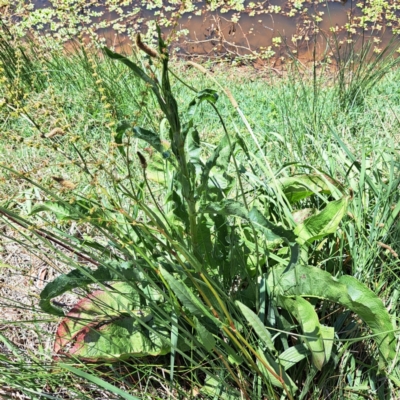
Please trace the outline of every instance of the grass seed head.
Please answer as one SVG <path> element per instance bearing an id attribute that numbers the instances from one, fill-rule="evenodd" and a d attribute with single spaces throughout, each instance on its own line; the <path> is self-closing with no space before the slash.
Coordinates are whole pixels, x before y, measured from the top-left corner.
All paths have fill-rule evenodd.
<path id="1" fill-rule="evenodd" d="M 141 164 L 142 168 L 145 169 L 147 168 L 147 162 L 144 156 L 138 151 L 137 154 Z"/>
<path id="2" fill-rule="evenodd" d="M 136 44 L 138 47 L 140 49 L 153 58 L 159 58 L 159 56 L 158 52 L 150 47 L 146 44 L 142 42 L 140 34 L 138 33 L 136 37 Z"/>

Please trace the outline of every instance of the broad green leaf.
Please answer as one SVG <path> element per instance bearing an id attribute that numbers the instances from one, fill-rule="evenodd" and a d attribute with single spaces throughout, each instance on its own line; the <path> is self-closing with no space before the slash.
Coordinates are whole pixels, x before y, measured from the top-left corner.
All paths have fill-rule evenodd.
<path id="1" fill-rule="evenodd" d="M 215 320 L 211 313 L 207 310 L 205 306 L 191 291 L 183 282 L 175 278 L 168 272 L 163 268 L 161 266 L 160 270 L 161 274 L 169 285 L 172 291 L 177 297 L 185 308 L 195 316 L 200 316 L 204 315 L 208 316 L 212 319 Z"/>
<path id="2" fill-rule="evenodd" d="M 222 215 L 226 217 L 231 215 L 239 217 L 244 219 L 248 219 L 248 213 L 245 207 L 240 203 L 236 201 L 227 199 L 229 200 L 222 201 L 218 203 L 214 202 L 208 204 L 202 211 L 208 213 L 214 213 Z"/>
<path id="3" fill-rule="evenodd" d="M 292 298 L 284 296 L 280 296 L 280 304 L 294 316 L 300 324 L 304 335 L 303 339 L 307 346 L 311 352 L 313 364 L 319 370 L 321 370 L 325 362 L 325 352 L 323 338 L 321 332 L 321 327 L 316 313 L 313 306 L 306 300 L 299 296 Z"/>
<path id="4" fill-rule="evenodd" d="M 326 363 L 330 360 L 332 353 L 333 344 L 335 333 L 335 329 L 332 327 L 330 327 L 320 324 L 321 334 L 323 338 L 325 355 L 325 363 Z"/>
<path id="5" fill-rule="evenodd" d="M 380 358 L 380 369 L 391 363 L 396 355 L 396 340 L 393 331 L 393 327 L 388 313 L 382 302 L 371 290 L 351 276 L 344 275 L 337 279 L 333 277 L 327 272 L 314 267 L 304 266 L 297 265 L 295 268 L 284 273 L 284 267 L 279 266 L 272 269 L 268 279 L 268 286 L 287 296 L 292 296 L 313 297 L 333 302 L 345 307 L 357 314 L 368 326 L 375 336 L 374 339 L 378 347 Z"/>
<path id="6" fill-rule="evenodd" d="M 133 128 L 134 136 L 135 137 L 145 141 L 146 142 L 156 150 L 162 154 L 164 158 L 168 159 L 169 157 L 169 153 L 164 147 L 159 136 L 155 133 L 149 130 L 142 128 L 136 126 L 136 127 Z"/>
<path id="7" fill-rule="evenodd" d="M 56 201 L 58 202 L 49 202 L 51 201 L 41 204 L 37 204 L 39 205 L 34 206 L 30 214 L 30 215 L 34 215 L 42 211 L 54 213 L 58 220 L 63 221 L 78 220 L 82 218 L 87 214 L 88 214 L 88 210 L 82 207 L 77 204 L 72 205 L 66 202 Z"/>
<path id="8" fill-rule="evenodd" d="M 197 110 L 199 104 L 203 102 L 203 101 L 207 101 L 212 103 L 215 104 L 218 99 L 218 94 L 215 90 L 209 89 L 204 89 L 196 94 L 196 96 L 189 104 L 187 112 L 188 116 L 192 118 L 195 114 Z"/>
<path id="9" fill-rule="evenodd" d="M 282 365 L 279 364 L 279 360 L 277 361 L 273 360 L 271 356 L 267 353 L 260 350 L 259 349 L 258 354 L 265 364 L 269 366 L 274 372 L 278 376 L 282 379 L 287 389 L 293 394 L 298 390 L 296 385 L 285 371 Z M 270 380 L 271 384 L 277 387 L 283 388 L 282 381 L 280 380 L 274 375 L 264 366 L 262 362 L 258 361 L 258 365 L 260 369 L 269 380 Z"/>
<path id="10" fill-rule="evenodd" d="M 240 302 L 236 301 L 236 305 L 240 308 L 241 312 L 252 327 L 258 336 L 266 345 L 270 352 L 276 352 L 272 339 L 271 335 L 259 318 L 252 310 Z"/>
<path id="11" fill-rule="evenodd" d="M 290 269 L 297 264 L 299 257 L 299 247 L 296 241 L 296 236 L 293 231 L 285 229 L 286 228 L 274 224 L 268 220 L 254 207 L 248 212 L 244 205 L 234 200 L 226 200 L 219 202 L 210 202 L 201 211 L 205 213 L 216 213 L 225 216 L 235 216 L 244 219 L 251 223 L 254 228 L 262 232 L 268 241 L 274 241 L 280 238 L 284 240 L 290 247 L 291 251 L 291 255 L 287 269 Z"/>
<path id="12" fill-rule="evenodd" d="M 298 344 L 298 345 L 290 347 L 282 353 L 279 356 L 279 363 L 285 370 L 285 371 L 293 366 L 305 358 L 310 354 L 310 350 L 304 345 L 302 344 Z"/>
<path id="13" fill-rule="evenodd" d="M 339 183 L 335 181 L 331 178 L 326 175 L 308 174 L 310 175 L 298 175 L 291 177 L 280 178 L 277 182 L 281 185 L 283 193 L 284 193 L 290 203 L 293 203 L 310 196 L 314 194 L 320 193 L 329 194 L 331 193 L 327 180 L 334 186 L 339 186 Z"/>
<path id="14" fill-rule="evenodd" d="M 188 158 L 190 163 L 194 167 L 196 174 L 196 178 L 202 174 L 203 165 L 200 159 L 201 148 L 200 147 L 200 139 L 198 131 L 193 127 L 188 130 L 186 138 L 186 142 Z"/>
<path id="15" fill-rule="evenodd" d="M 248 219 L 248 213 L 246 209 L 242 204 L 237 201 L 227 199 L 229 200 L 225 200 L 218 202 L 211 202 L 204 207 L 201 211 L 203 212 L 212 214 L 213 213 L 221 215 L 227 217 L 231 215 L 245 219 Z"/>
<path id="16" fill-rule="evenodd" d="M 238 138 L 229 138 L 226 134 L 220 142 L 207 161 L 203 170 L 201 181 L 201 185 L 199 189 L 199 195 L 210 186 L 210 182 L 209 184 L 211 170 L 215 167 L 217 171 L 213 173 L 215 174 L 226 172 L 228 167 L 230 160 L 232 154 L 238 141 Z"/>
<path id="17" fill-rule="evenodd" d="M 248 219 L 253 225 L 257 229 L 263 232 L 268 240 L 274 241 L 278 238 L 283 238 L 288 244 L 293 245 L 296 239 L 296 237 L 292 230 L 285 229 L 284 227 L 274 224 L 266 219 L 262 213 L 254 207 L 250 211 L 248 215 Z"/>
<path id="18" fill-rule="evenodd" d="M 207 161 L 206 165 L 208 170 L 211 170 L 215 166 L 222 168 L 226 168 L 228 165 L 236 142 L 235 138 L 229 138 L 226 134 L 221 140 L 216 148 Z"/>
<path id="19" fill-rule="evenodd" d="M 211 199 L 218 199 L 227 196 L 231 190 L 234 185 L 235 181 L 233 177 L 229 175 L 224 171 L 216 169 L 213 169 L 210 174 L 207 189 L 208 189 L 207 193 Z M 214 197 L 212 194 L 218 194 Z"/>
<path id="20" fill-rule="evenodd" d="M 346 213 L 349 200 L 349 197 L 343 197 L 342 199 L 328 203 L 324 210 L 319 213 L 308 218 L 302 223 L 296 226 L 294 231 L 298 236 L 297 242 L 301 244 L 310 243 L 324 237 L 330 234 L 335 233 L 342 219 Z"/>
<path id="21" fill-rule="evenodd" d="M 67 274 L 63 274 L 59 276 L 51 282 L 47 284 L 40 294 L 40 300 L 39 304 L 43 311 L 54 315 L 65 316 L 62 308 L 55 306 L 51 303 L 52 299 L 66 292 L 79 287 L 84 287 L 90 284 L 95 283 L 124 279 L 129 280 L 135 279 L 137 282 L 140 278 L 136 270 L 131 263 L 116 263 L 107 267 L 101 266 L 96 270 L 92 270 L 88 268 L 82 268 L 79 270 L 73 270 Z"/>
<path id="22" fill-rule="evenodd" d="M 166 203 L 168 202 L 170 207 L 170 211 L 172 211 L 173 215 L 182 222 L 186 225 L 188 224 L 189 218 L 188 212 L 186 206 L 185 208 L 185 204 L 181 191 L 176 190 L 172 190 L 169 194 L 166 199 Z"/>
<path id="23" fill-rule="evenodd" d="M 211 332 L 210 332 L 199 322 L 197 318 L 194 318 L 196 330 L 197 332 L 197 338 L 202 345 L 203 345 L 206 350 L 210 352 L 215 348 L 216 342 Z"/>
<path id="24" fill-rule="evenodd" d="M 166 339 L 169 335 L 169 330 L 156 324 L 155 319 L 148 308 L 141 307 L 139 295 L 128 283 L 121 282 L 113 285 L 111 289 L 106 291 L 100 290 L 94 292 L 77 303 L 65 317 L 57 329 L 54 350 L 56 354 L 71 357 L 77 357 L 82 360 L 94 362 L 101 361 L 114 361 L 124 359 L 128 357 L 140 357 L 166 354 L 170 352 L 170 345 Z"/>
<path id="25" fill-rule="evenodd" d="M 296 235 L 290 230 L 288 230 L 269 221 L 254 207 L 248 212 L 242 203 L 232 200 L 225 200 L 218 203 L 209 203 L 203 210 L 204 212 L 211 213 L 217 213 L 226 216 L 235 216 L 246 220 L 252 223 L 254 227 L 264 233 L 268 241 L 273 241 L 280 238 L 285 239 L 288 243 L 293 244 L 296 239 Z"/>

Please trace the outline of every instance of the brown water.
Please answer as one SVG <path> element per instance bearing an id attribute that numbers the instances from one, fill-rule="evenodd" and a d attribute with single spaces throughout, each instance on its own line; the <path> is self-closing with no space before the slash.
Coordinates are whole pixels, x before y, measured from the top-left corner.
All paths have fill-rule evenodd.
<path id="1" fill-rule="evenodd" d="M 322 55 L 327 53 L 327 39 L 332 37 L 332 27 L 336 36 L 340 40 L 347 37 L 348 31 L 344 25 L 362 14 L 357 4 L 361 1 L 351 1 L 309 2 L 293 17 L 286 16 L 294 7 L 293 0 L 272 0 L 264 3 L 264 7 L 255 10 L 250 7 L 250 1 L 244 2 L 245 10 L 239 13 L 234 11 L 222 12 L 221 8 L 211 11 L 206 2 L 197 2 L 198 10 L 197 15 L 190 13 L 183 13 L 179 18 L 174 15 L 175 10 L 168 10 L 169 3 L 164 0 L 163 6 L 149 11 L 137 1 L 119 0 L 120 8 L 125 18 L 116 10 L 105 5 L 106 0 L 98 1 L 82 1 L 80 6 L 73 6 L 68 12 L 83 16 L 88 15 L 92 12 L 99 12 L 102 16 L 91 16 L 91 22 L 97 34 L 105 38 L 108 44 L 129 51 L 131 32 L 118 32 L 112 27 L 116 22 L 135 31 L 147 32 L 147 21 L 157 19 L 161 21 L 171 21 L 173 27 L 163 26 L 164 34 L 172 38 L 173 47 L 183 56 L 197 55 L 216 58 L 243 55 L 252 56 L 255 52 L 267 54 L 267 50 L 275 52 L 275 61 L 287 54 L 288 48 L 301 59 L 307 60 L 312 58 L 314 54 Z M 382 30 L 375 30 L 374 35 L 381 38 L 380 48 L 392 38 L 392 30 L 387 28 L 382 24 Z M 44 10 L 53 7 L 54 0 L 34 0 L 35 9 Z M 281 13 L 272 13 L 267 11 L 268 6 L 281 6 Z M 314 33 L 316 25 L 314 21 L 316 16 L 321 16 L 318 26 L 318 34 Z M 187 30 L 186 34 L 176 39 L 176 32 Z M 273 43 L 273 38 L 281 38 L 281 44 Z M 140 8 L 136 14 L 128 15 L 136 8 Z M 103 21 L 107 21 L 107 27 L 99 27 Z M 365 31 L 366 38 L 370 37 L 370 33 Z M 44 28 L 50 28 L 47 23 Z M 251 15 L 254 10 L 256 15 Z"/>

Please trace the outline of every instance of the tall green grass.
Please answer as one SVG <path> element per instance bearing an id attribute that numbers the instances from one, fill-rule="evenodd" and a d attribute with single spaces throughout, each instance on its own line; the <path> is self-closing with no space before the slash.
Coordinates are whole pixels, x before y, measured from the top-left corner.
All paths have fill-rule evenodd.
<path id="1" fill-rule="evenodd" d="M 105 57 L 83 46 L 71 55 L 21 52 L 11 41 L 5 43 L 14 51 L 9 61 L 21 66 L 12 75 L 4 71 L 5 84 L 2 88 L 1 216 L 3 244 L 13 242 L 57 270 L 57 277 L 41 291 L 40 298 L 19 306 L 30 313 L 31 322 L 15 322 L 21 333 L 34 325 L 38 339 L 34 352 L 23 351 L 4 334 L 0 340 L 9 350 L 0 361 L 2 387 L 30 398 L 59 398 L 63 386 L 71 397 L 160 398 L 294 398 L 299 399 L 371 397 L 381 399 L 398 398 L 397 349 L 399 196 L 398 118 L 400 91 L 397 70 L 387 70 L 380 83 L 359 94 L 364 101 L 343 106 L 339 95 L 341 88 L 325 74 L 308 77 L 295 68 L 281 79 L 269 74 L 260 79 L 247 70 L 232 79 L 218 69 L 213 78 L 178 62 L 170 66 L 161 39 L 156 59 L 140 51 L 128 58 L 109 52 Z M 48 344 L 50 335 L 46 328 L 49 318 L 56 322 L 72 307 L 61 307 L 60 295 L 71 291 L 70 303 L 86 299 L 76 314 L 70 314 L 59 332 L 56 358 Z M 74 354 L 61 340 L 75 341 L 70 334 L 86 328 L 88 346 Z M 317 224 L 315 235 L 305 237 L 302 222 L 306 216 Z M 113 340 L 121 334 L 118 325 L 136 339 L 119 346 Z M 17 305 L 13 294 L 2 297 L 2 306 Z M 101 333 L 100 327 L 111 327 L 112 331 Z M 87 294 L 100 289 L 93 298 Z"/>

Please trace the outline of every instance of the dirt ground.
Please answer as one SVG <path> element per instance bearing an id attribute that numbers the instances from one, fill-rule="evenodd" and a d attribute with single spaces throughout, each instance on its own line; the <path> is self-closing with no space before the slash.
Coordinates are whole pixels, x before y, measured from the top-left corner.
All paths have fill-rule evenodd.
<path id="1" fill-rule="evenodd" d="M 9 340 L 19 349 L 26 352 L 40 350 L 51 355 L 57 323 L 57 319 L 42 312 L 39 306 L 40 294 L 45 285 L 61 273 L 67 271 L 67 267 L 50 259 L 45 252 L 40 258 L 32 254 L 23 245 L 18 243 L 17 240 L 23 240 L 22 236 L 0 223 L 0 229 L 2 233 L 0 240 L 0 333 Z M 76 296 L 72 294 L 66 294 L 59 300 L 69 308 L 76 300 Z M 0 341 L 0 354 L 8 354 L 9 350 L 5 344 Z"/>

